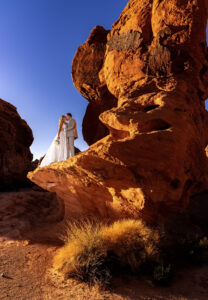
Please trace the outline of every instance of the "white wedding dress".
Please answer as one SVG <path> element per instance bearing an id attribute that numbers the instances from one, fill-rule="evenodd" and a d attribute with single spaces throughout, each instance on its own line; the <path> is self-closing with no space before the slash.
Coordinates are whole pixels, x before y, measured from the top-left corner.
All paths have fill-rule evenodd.
<path id="1" fill-rule="evenodd" d="M 65 131 L 66 126 L 67 125 L 63 124 L 63 127 L 60 133 L 60 142 L 58 145 L 55 143 L 58 133 L 55 137 L 46 154 L 41 163 L 39 167 L 42 167 L 47 166 L 54 162 L 61 161 L 63 161 L 67 159 L 67 152 L 66 133 L 66 129 Z"/>

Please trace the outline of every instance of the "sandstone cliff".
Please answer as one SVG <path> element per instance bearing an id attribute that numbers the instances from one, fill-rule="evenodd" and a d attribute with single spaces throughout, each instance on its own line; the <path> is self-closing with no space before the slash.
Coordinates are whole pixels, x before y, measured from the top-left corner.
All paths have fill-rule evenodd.
<path id="1" fill-rule="evenodd" d="M 156 221 L 168 211 L 180 211 L 187 207 L 190 196 L 207 188 L 208 168 L 205 150 L 208 143 L 208 113 L 205 109 L 205 100 L 208 96 L 208 51 L 206 41 L 206 25 L 208 13 L 207 0 L 162 0 L 130 0 L 120 17 L 113 25 L 112 30 L 108 32 L 101 27 L 96 27 L 91 33 L 87 42 L 79 47 L 73 62 L 72 73 L 75 86 L 90 103 L 84 121 L 84 136 L 89 144 L 97 141 L 89 150 L 65 162 L 52 164 L 50 167 L 40 168 L 29 174 L 29 178 L 42 187 L 51 191 L 55 191 L 65 204 L 67 216 L 82 215 L 99 215 L 103 217 L 141 217 L 147 220 Z M 107 137 L 103 125 L 110 131 Z"/>
<path id="2" fill-rule="evenodd" d="M 15 107 L 9 103 L 1 99 L 0 100 L 0 190 L 9 189 L 23 185 L 27 184 L 27 178 L 26 176 L 28 171 L 31 170 L 31 162 L 33 157 L 31 153 L 29 148 L 33 141 L 33 136 L 32 132 L 30 128 L 25 121 L 21 119 Z"/>
<path id="3" fill-rule="evenodd" d="M 115 106 L 117 102 L 115 97 L 110 93 L 106 85 L 105 80 L 100 79 L 100 73 L 102 68 L 106 49 L 107 37 L 108 31 L 100 26 L 96 26 L 92 31 L 87 41 L 82 45 L 78 49 L 73 60 L 72 69 L 72 75 L 75 86 L 79 91 L 89 102 L 84 118 L 83 123 L 83 135 L 86 142 L 90 145 L 107 135 L 109 132 L 107 128 L 99 119 L 99 115 L 103 112 Z"/>

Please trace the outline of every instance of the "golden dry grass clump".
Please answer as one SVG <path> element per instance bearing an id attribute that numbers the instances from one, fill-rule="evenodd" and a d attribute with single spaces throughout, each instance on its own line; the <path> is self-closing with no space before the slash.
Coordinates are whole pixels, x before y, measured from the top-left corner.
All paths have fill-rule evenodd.
<path id="1" fill-rule="evenodd" d="M 129 266 L 132 271 L 136 271 L 140 266 L 140 265 L 148 260 L 156 259 L 157 251 L 157 246 L 159 239 L 159 235 L 157 231 L 152 229 L 148 227 L 140 220 L 127 219 L 118 221 L 109 226 L 105 226 L 101 227 L 101 235 L 104 242 L 105 248 L 116 256 L 119 261 L 121 266 Z"/>
<path id="2" fill-rule="evenodd" d="M 103 242 L 100 235 L 100 224 L 94 224 L 88 221 L 79 223 L 75 222 L 70 223 L 67 225 L 66 236 L 62 237 L 64 238 L 65 246 L 60 249 L 57 253 L 54 258 L 54 268 L 58 271 L 63 274 L 65 278 L 72 277 L 78 278 L 83 281 L 93 281 L 95 277 L 95 279 L 101 279 L 102 273 L 102 265 L 106 256 L 105 251 L 103 247 Z"/>
<path id="3" fill-rule="evenodd" d="M 110 225 L 103 225 L 99 223 L 94 223 L 87 221 L 81 223 L 73 222 L 68 224 L 66 236 L 64 238 L 65 246 L 58 250 L 58 251 L 54 258 L 54 268 L 59 272 L 65 276 L 65 278 L 74 277 L 84 281 L 91 282 L 100 281 L 107 283 L 114 270 L 115 266 L 120 267 L 129 267 L 134 271 L 138 270 L 141 265 L 147 261 L 153 259 L 157 254 L 157 246 L 159 238 L 158 233 L 154 230 L 149 228 L 140 220 L 134 220 L 129 219 L 118 221 Z"/>

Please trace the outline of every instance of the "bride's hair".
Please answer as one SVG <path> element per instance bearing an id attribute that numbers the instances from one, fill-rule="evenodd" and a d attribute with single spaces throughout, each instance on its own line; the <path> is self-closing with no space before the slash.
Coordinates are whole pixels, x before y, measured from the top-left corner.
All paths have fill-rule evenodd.
<path id="1" fill-rule="evenodd" d="M 62 115 L 59 120 L 59 125 L 62 123 L 65 118 L 65 115 Z"/>

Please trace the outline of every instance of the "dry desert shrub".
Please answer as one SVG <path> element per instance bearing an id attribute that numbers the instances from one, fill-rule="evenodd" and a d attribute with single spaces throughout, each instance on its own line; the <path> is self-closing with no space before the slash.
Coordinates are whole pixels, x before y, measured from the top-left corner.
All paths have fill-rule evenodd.
<path id="1" fill-rule="evenodd" d="M 159 235 L 157 231 L 147 227 L 141 220 L 127 219 L 117 221 L 109 226 L 105 226 L 101 227 L 101 234 L 106 248 L 108 252 L 112 253 L 118 260 L 120 265 L 130 267 L 132 271 L 137 271 L 141 265 L 145 262 L 155 260 L 158 252 L 157 247 L 159 239 Z"/>
<path id="2" fill-rule="evenodd" d="M 115 270 L 115 266 L 120 268 L 127 267 L 136 272 L 142 264 L 149 260 L 152 260 L 157 254 L 157 245 L 159 237 L 157 232 L 147 227 L 142 221 L 138 220 L 125 219 L 114 223 L 111 225 L 104 225 L 88 221 L 82 222 L 81 223 L 73 222 L 68 224 L 67 231 L 65 238 L 65 246 L 58 251 L 54 258 L 54 268 L 63 274 L 66 278 L 73 277 L 90 283 L 99 282 L 106 285 Z"/>
<path id="3" fill-rule="evenodd" d="M 108 272 L 103 266 L 105 261 L 106 255 L 105 249 L 103 247 L 103 242 L 102 238 L 100 234 L 100 227 L 99 223 L 93 223 L 89 221 L 85 221 L 80 223 L 76 222 L 68 223 L 66 233 L 64 237 L 65 246 L 60 249 L 59 250 L 54 258 L 54 265 L 55 269 L 62 273 L 66 279 L 70 277 L 76 278 L 82 281 L 93 283 L 96 281 L 103 281 L 107 282 L 108 278 Z"/>

